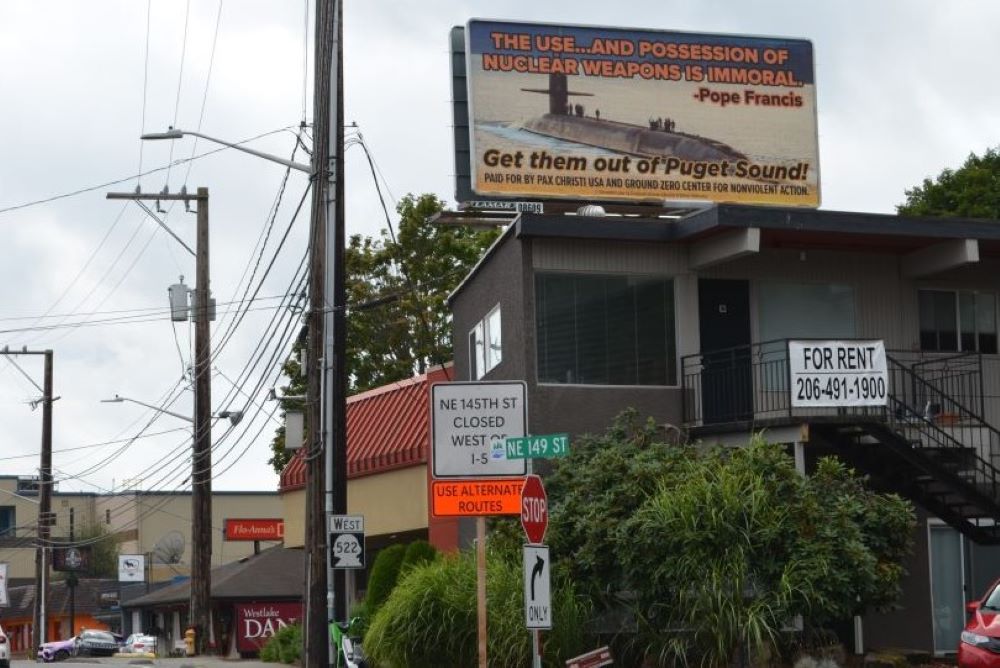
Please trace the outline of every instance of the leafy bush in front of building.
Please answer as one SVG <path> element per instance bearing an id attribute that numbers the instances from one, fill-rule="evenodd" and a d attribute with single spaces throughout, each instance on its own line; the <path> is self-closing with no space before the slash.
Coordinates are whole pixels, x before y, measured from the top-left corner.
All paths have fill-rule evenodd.
<path id="1" fill-rule="evenodd" d="M 302 635 L 302 628 L 300 624 L 291 624 L 277 630 L 261 649 L 260 656 L 261 661 L 268 662 L 278 662 L 288 664 L 293 664 L 299 662 L 303 640 Z"/>
<path id="2" fill-rule="evenodd" d="M 432 561 L 438 556 L 438 552 L 428 541 L 422 540 L 418 540 L 410 543 L 406 546 L 405 554 L 402 562 L 400 572 L 405 572 L 409 569 L 424 563 Z"/>
<path id="3" fill-rule="evenodd" d="M 477 663 L 476 564 L 474 552 L 467 551 L 420 564 L 403 573 L 396 587 L 372 620 L 365 638 L 365 648 L 375 665 L 397 668 L 416 666 L 434 666 L 438 668 L 465 668 Z M 531 640 L 524 623 L 523 576 L 520 548 L 516 551 L 490 547 L 487 560 L 488 651 L 490 666 L 521 666 L 530 664 Z M 576 595 L 575 589 L 567 578 L 557 576 L 552 582 L 554 630 L 545 634 L 546 665 L 557 665 L 585 649 L 583 628 L 590 611 L 585 601 Z"/>
<path id="4" fill-rule="evenodd" d="M 406 552 L 406 546 L 402 544 L 395 544 L 387 547 L 378 552 L 372 567 L 369 577 L 365 599 L 367 609 L 370 614 L 374 614 L 391 593 L 399 578 L 400 571 Z"/>
<path id="5" fill-rule="evenodd" d="M 556 461 L 552 473 L 544 477 L 550 508 L 549 540 L 557 569 L 562 569 L 596 607 L 592 627 L 612 644 L 616 659 L 626 665 L 674 665 L 678 663 L 729 663 L 748 644 L 758 660 L 769 660 L 788 643 L 801 640 L 784 631 L 800 614 L 809 638 L 831 625 L 869 609 L 885 609 L 898 599 L 904 558 L 910 551 L 914 524 L 912 506 L 898 496 L 873 493 L 862 478 L 835 459 L 821 459 L 811 477 L 801 477 L 783 446 L 769 445 L 759 437 L 745 448 L 725 449 L 667 443 L 662 429 L 630 409 L 620 414 L 605 433 L 575 438 L 568 456 Z"/>
<path id="6" fill-rule="evenodd" d="M 786 631 L 799 616 L 809 629 L 847 619 L 868 609 L 888 606 L 898 597 L 902 558 L 909 552 L 914 522 L 911 506 L 897 496 L 872 493 L 858 476 L 836 459 L 821 460 L 814 476 L 802 477 L 783 448 L 756 437 L 746 448 L 716 449 L 688 460 L 682 473 L 661 484 L 623 528 L 631 540 L 619 551 L 628 581 L 633 583 L 647 648 L 666 665 L 679 661 L 724 665 L 742 656 L 756 663 L 773 661 L 790 638 Z"/>

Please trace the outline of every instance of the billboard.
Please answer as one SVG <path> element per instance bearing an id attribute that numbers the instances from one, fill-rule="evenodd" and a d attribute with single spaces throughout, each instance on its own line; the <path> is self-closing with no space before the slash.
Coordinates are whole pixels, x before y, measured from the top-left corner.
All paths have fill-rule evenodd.
<path id="1" fill-rule="evenodd" d="M 816 207 L 821 203 L 812 43 L 807 40 L 472 20 L 465 31 L 472 192 L 482 197 L 649 201 L 687 199 Z"/>

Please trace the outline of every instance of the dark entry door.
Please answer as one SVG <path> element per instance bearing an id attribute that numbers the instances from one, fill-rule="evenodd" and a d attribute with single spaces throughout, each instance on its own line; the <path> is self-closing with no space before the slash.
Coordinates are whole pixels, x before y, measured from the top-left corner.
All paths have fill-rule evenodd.
<path id="1" fill-rule="evenodd" d="M 700 349 L 702 356 L 702 415 L 704 424 L 749 420 L 753 415 L 752 381 L 750 347 L 751 341 L 749 296 L 749 282 L 741 280 L 699 279 L 699 309 Z"/>

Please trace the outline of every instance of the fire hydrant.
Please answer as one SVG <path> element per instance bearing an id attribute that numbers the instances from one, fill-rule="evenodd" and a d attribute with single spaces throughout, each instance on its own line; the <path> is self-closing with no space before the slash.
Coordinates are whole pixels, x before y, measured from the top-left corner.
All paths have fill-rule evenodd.
<path id="1" fill-rule="evenodd" d="M 190 657 L 196 654 L 195 644 L 196 632 L 194 628 L 189 628 L 185 631 L 184 638 L 186 655 Z"/>

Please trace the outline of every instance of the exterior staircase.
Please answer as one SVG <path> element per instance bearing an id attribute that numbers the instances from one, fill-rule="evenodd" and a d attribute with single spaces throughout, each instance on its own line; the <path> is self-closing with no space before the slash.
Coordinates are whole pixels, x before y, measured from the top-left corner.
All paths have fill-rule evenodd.
<path id="1" fill-rule="evenodd" d="M 983 418 L 982 379 L 965 354 L 959 364 L 931 359 L 914 362 L 906 358 L 913 353 L 887 353 L 888 399 L 886 407 L 791 408 L 787 383 L 787 359 L 780 353 L 784 342 L 767 342 L 734 352 L 700 354 L 683 358 L 684 415 L 689 433 L 695 438 L 712 433 L 757 430 L 770 426 L 808 423 L 811 441 L 821 441 L 853 468 L 872 477 L 881 488 L 896 492 L 918 504 L 979 544 L 1000 544 L 1000 432 Z M 719 396 L 720 388 L 736 388 L 732 397 Z M 726 359 L 733 360 L 728 374 Z"/>

